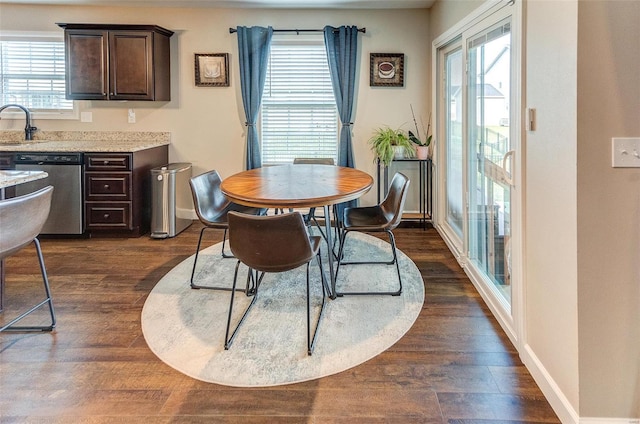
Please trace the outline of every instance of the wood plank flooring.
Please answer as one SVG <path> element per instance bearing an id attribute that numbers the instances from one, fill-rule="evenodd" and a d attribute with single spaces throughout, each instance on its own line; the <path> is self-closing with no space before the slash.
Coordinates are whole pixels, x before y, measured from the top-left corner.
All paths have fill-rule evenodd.
<path id="1" fill-rule="evenodd" d="M 194 253 L 200 226 L 197 222 L 175 238 L 155 241 L 146 236 L 133 239 L 42 239 L 42 244 L 58 318 L 57 329 L 52 333 L 24 334 L 0 333 L 0 423 L 413 423 L 483 424 L 554 423 L 560 422 L 519 359 L 517 353 L 434 229 L 399 228 L 395 231 L 398 247 L 416 263 L 424 277 L 426 296 L 422 313 L 411 330 L 386 352 L 355 368 L 315 381 L 279 387 L 254 389 L 232 388 L 194 380 L 165 365 L 148 349 L 141 331 L 140 314 L 147 295 L 164 273 Z M 17 306 L 25 306 L 41 289 L 35 251 L 31 246 L 6 261 L 7 288 L 6 311 L 0 314 L 0 322 L 7 320 Z M 208 244 L 221 240 L 222 232 L 210 231 Z"/>

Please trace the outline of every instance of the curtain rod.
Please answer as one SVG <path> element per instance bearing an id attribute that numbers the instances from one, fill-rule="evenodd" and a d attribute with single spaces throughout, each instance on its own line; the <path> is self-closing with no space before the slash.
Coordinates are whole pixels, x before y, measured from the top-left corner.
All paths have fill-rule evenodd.
<path id="1" fill-rule="evenodd" d="M 273 32 L 294 32 L 298 34 L 302 32 L 322 32 L 325 30 L 321 29 L 274 29 Z M 229 28 L 229 33 L 235 33 L 237 32 L 237 28 Z M 360 28 L 356 31 L 363 33 L 366 33 L 366 28 Z"/>

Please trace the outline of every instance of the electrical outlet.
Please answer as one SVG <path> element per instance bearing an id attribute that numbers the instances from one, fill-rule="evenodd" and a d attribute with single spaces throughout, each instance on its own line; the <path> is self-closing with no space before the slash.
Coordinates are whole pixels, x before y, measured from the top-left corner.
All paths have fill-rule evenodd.
<path id="1" fill-rule="evenodd" d="M 136 122 L 136 115 L 134 109 L 129 109 L 128 112 L 128 123 L 130 123 L 131 124 Z"/>
<path id="2" fill-rule="evenodd" d="M 92 112 L 81 112 L 80 117 L 81 122 L 88 122 L 86 123 L 92 122 Z"/>
<path id="3" fill-rule="evenodd" d="M 640 167 L 640 137 L 629 137 L 625 138 L 621 137 L 612 138 L 612 167 Z"/>

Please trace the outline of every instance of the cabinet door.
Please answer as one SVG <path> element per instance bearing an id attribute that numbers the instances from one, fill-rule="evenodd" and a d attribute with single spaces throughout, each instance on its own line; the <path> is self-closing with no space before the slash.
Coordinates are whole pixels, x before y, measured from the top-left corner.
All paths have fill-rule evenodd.
<path id="1" fill-rule="evenodd" d="M 74 100 L 106 100 L 108 85 L 107 78 L 108 32 L 99 30 L 66 30 L 65 34 L 66 42 L 66 98 Z"/>
<path id="2" fill-rule="evenodd" d="M 110 93 L 109 98 L 113 100 L 154 100 L 153 83 L 153 33 L 145 31 L 109 31 L 110 63 Z"/>

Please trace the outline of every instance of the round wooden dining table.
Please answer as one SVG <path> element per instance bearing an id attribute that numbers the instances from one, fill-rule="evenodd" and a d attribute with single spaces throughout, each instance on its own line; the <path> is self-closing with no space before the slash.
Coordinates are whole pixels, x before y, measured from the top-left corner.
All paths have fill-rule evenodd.
<path id="1" fill-rule="evenodd" d="M 365 172 L 352 168 L 315 164 L 290 164 L 285 165 L 262 167 L 238 173 L 223 180 L 221 186 L 222 192 L 233 202 L 252 207 L 285 209 L 295 208 L 324 207 L 326 238 L 329 252 L 333 251 L 331 224 L 329 210 L 332 205 L 345 202 L 359 198 L 370 190 L 373 184 L 373 178 Z M 333 255 L 329 253 L 329 271 L 331 284 L 331 297 L 335 299 L 335 275 L 333 269 Z"/>

